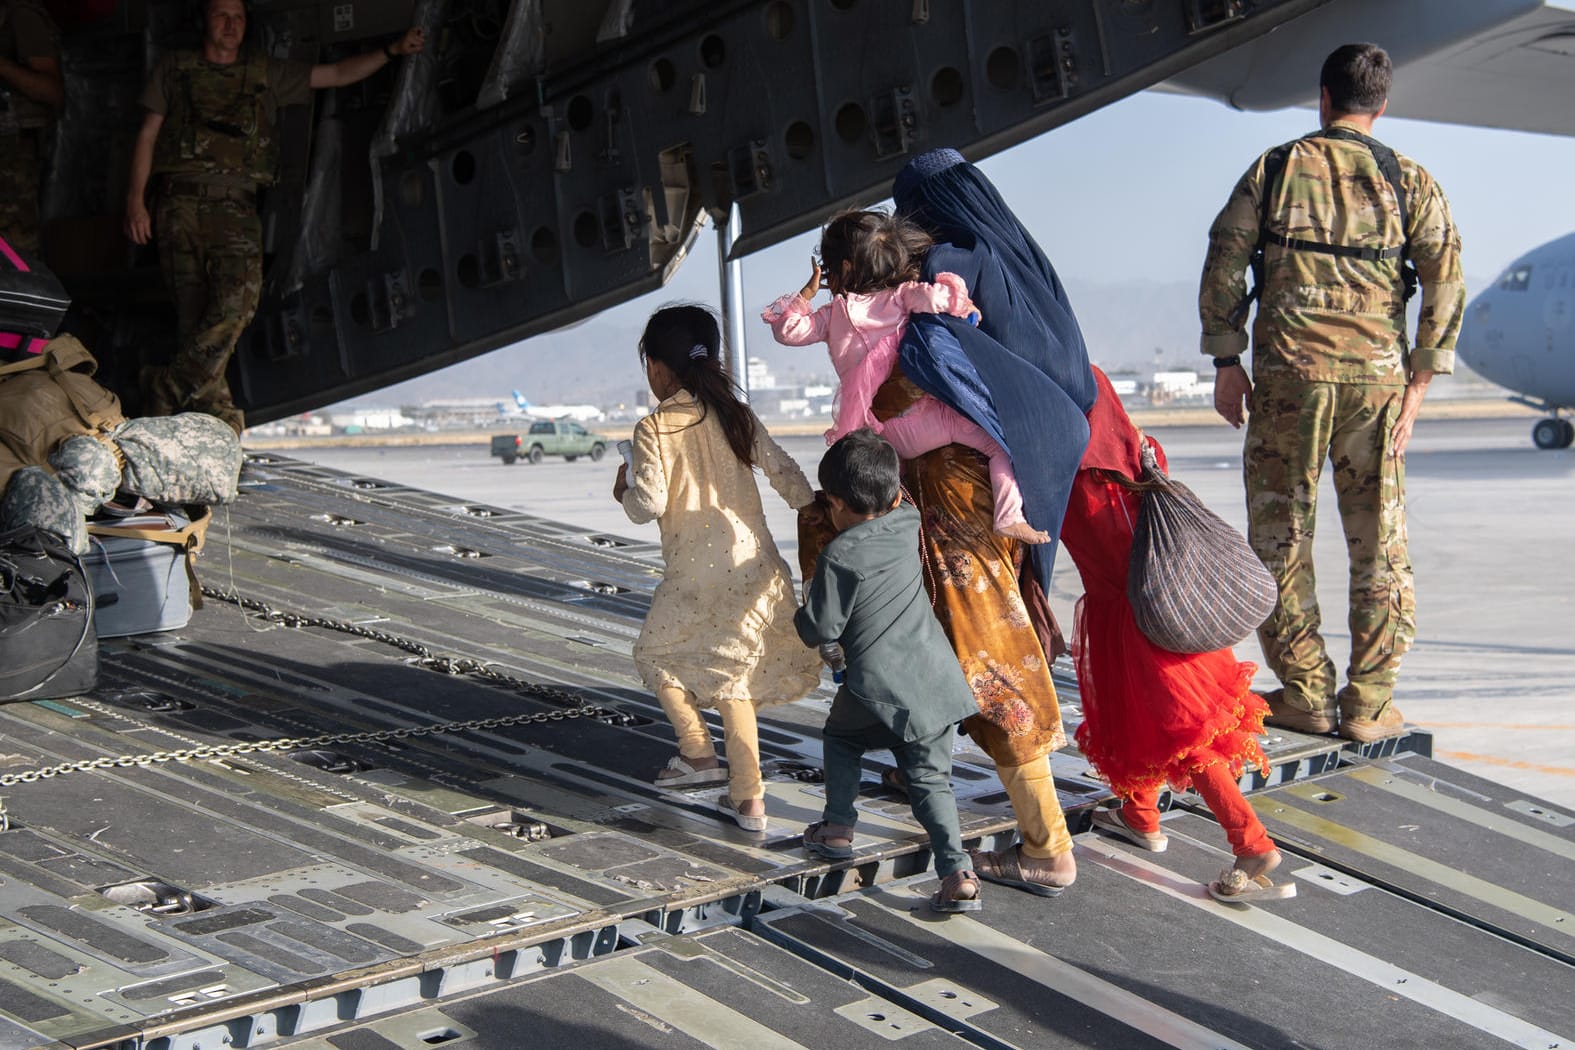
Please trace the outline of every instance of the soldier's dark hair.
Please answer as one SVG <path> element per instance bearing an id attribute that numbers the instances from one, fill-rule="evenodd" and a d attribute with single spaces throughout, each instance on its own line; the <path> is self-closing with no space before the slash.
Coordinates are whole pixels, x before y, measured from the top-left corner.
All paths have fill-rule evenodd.
<path id="1" fill-rule="evenodd" d="M 640 340 L 639 351 L 642 362 L 653 360 L 660 361 L 672 371 L 680 385 L 700 402 L 703 412 L 717 412 L 731 450 L 746 468 L 752 468 L 756 421 L 733 378 L 725 371 L 721 356 L 722 342 L 718 320 L 710 310 L 700 305 L 679 303 L 662 307 L 650 317 Z"/>
<path id="2" fill-rule="evenodd" d="M 1373 44 L 1361 43 L 1340 46 L 1325 59 L 1320 76 L 1320 86 L 1328 91 L 1331 109 L 1336 113 L 1359 114 L 1375 114 L 1382 108 L 1388 97 L 1392 80 L 1393 67 L 1389 56 L 1383 49 Z"/>
<path id="3" fill-rule="evenodd" d="M 841 293 L 868 294 L 920 278 L 922 260 L 932 243 L 931 238 L 910 220 L 878 211 L 845 211 L 833 217 L 823 232 L 820 249 L 823 269 L 830 284 L 835 279 L 834 291 Z"/>
<path id="4" fill-rule="evenodd" d="M 900 490 L 900 465 L 898 455 L 892 445 L 869 429 L 863 428 L 845 435 L 829 448 L 818 464 L 818 477 L 821 488 L 844 502 L 852 512 L 863 515 L 882 513 L 891 508 Z"/>

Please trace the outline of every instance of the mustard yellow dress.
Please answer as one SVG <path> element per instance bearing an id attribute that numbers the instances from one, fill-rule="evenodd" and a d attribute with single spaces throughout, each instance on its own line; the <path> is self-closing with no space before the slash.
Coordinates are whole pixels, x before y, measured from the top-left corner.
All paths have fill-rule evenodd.
<path id="1" fill-rule="evenodd" d="M 798 700 L 819 685 L 821 665 L 817 653 L 800 642 L 792 622 L 797 603 L 790 571 L 768 531 L 754 475 L 734 454 L 716 414 L 706 411 L 688 391 L 679 391 L 635 425 L 632 464 L 622 504 L 631 523 L 659 522 L 665 572 L 632 655 L 643 683 L 654 692 L 673 683 L 688 691 L 700 707 L 714 706 L 717 699 L 748 699 L 758 706 Z M 791 508 L 798 509 L 813 501 L 813 491 L 802 471 L 756 419 L 752 460 Z"/>

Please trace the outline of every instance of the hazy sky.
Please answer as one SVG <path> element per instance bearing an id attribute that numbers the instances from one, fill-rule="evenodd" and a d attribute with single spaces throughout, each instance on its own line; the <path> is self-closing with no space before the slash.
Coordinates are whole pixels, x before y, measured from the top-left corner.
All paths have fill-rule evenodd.
<path id="1" fill-rule="evenodd" d="M 1237 179 L 1263 150 L 1314 129 L 1317 115 L 1309 109 L 1246 114 L 1205 99 L 1145 91 L 986 160 L 981 165 L 1033 233 L 1075 293 L 1079 285 L 1137 282 L 1196 282 L 1206 245 L 1208 227 Z M 1377 137 L 1426 166 L 1446 191 L 1464 243 L 1464 269 L 1469 280 L 1492 279 L 1516 257 L 1575 228 L 1575 198 L 1570 187 L 1575 165 L 1575 139 L 1387 118 L 1376 124 Z M 585 322 L 575 335 L 603 333 L 610 344 L 629 342 L 652 309 L 674 298 L 720 304 L 714 236 L 708 229 L 670 286 Z M 755 312 L 779 294 L 797 289 L 808 275 L 808 257 L 819 236 L 812 231 L 745 259 L 745 302 Z M 746 324 L 752 342 L 770 337 L 752 316 Z M 529 354 L 523 345 L 494 352 L 498 355 Z M 639 379 L 630 344 L 630 379 Z M 534 341 L 537 347 L 556 338 L 550 333 Z M 1178 334 L 1177 343 L 1191 342 L 1191 332 Z"/>
<path id="2" fill-rule="evenodd" d="M 1237 179 L 1263 150 L 1316 128 L 1317 118 L 1311 109 L 1259 114 L 1237 112 L 1210 100 L 1146 91 L 983 161 L 981 165 L 1066 277 L 1084 282 L 1196 280 L 1210 224 Z M 1463 236 L 1467 274 L 1493 277 L 1518 255 L 1575 228 L 1575 198 L 1571 189 L 1575 160 L 1575 139 L 1385 118 L 1375 128 L 1389 145 L 1425 165 L 1444 188 Z M 751 299 L 765 301 L 795 286 L 815 238 L 812 234 L 752 255 L 744 265 Z M 709 299 L 715 296 L 715 260 L 708 243 L 677 279 Z M 781 288 L 763 286 L 763 279 L 790 265 L 793 278 Z"/>

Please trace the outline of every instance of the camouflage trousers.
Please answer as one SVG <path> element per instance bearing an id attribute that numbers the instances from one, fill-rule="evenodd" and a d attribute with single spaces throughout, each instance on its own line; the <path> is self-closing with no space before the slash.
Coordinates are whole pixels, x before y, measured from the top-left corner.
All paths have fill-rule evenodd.
<path id="1" fill-rule="evenodd" d="M 0 232 L 10 244 L 36 256 L 39 250 L 39 232 L 40 220 L 39 205 L 40 163 L 36 132 L 27 132 L 0 135 Z"/>
<path id="2" fill-rule="evenodd" d="M 177 310 L 177 347 L 168 367 L 148 369 L 144 379 L 148 415 L 167 415 L 183 411 L 202 412 L 223 419 L 239 433 L 244 427 L 244 414 L 234 403 L 225 373 L 240 335 L 251 321 L 259 302 L 263 277 L 260 220 L 251 201 L 166 195 L 159 202 L 156 223 L 162 269 Z"/>
<path id="3" fill-rule="evenodd" d="M 1402 386 L 1320 383 L 1274 377 L 1259 383 L 1253 391 L 1244 454 L 1250 544 L 1279 583 L 1279 600 L 1274 612 L 1258 631 L 1267 664 L 1285 686 L 1284 699 L 1291 706 L 1315 712 L 1362 718 L 1376 718 L 1390 703 L 1401 659 L 1415 637 L 1413 577 L 1407 549 L 1403 462 L 1387 455 L 1403 392 Z M 1330 463 L 1349 557 L 1349 625 L 1352 647 L 1346 685 L 1336 692 L 1336 674 L 1322 637 L 1313 560 L 1313 543 L 1319 484 L 1324 462 Z"/>

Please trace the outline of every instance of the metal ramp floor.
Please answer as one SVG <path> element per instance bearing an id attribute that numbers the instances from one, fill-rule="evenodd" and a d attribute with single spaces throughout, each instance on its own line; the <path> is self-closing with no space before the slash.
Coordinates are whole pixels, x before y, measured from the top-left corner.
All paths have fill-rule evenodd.
<path id="1" fill-rule="evenodd" d="M 1352 1045 L 1353 1016 L 1370 1006 L 1444 1045 L 1473 1045 L 1482 1034 L 1569 1032 L 1570 817 L 1412 754 L 1370 760 L 1338 741 L 1285 734 L 1268 741 L 1275 769 L 1256 796 L 1273 832 L 1311 861 L 1287 864 L 1304 886 L 1294 936 L 1242 924 L 1284 924 L 1292 914 L 1208 903 L 1198 881 L 1223 867 L 1217 828 L 1185 811 L 1167 819 L 1177 845 L 1158 859 L 1084 836 L 1079 887 L 1053 902 L 991 887 L 983 917 L 936 924 L 911 911 L 929 862 L 922 833 L 870 770 L 855 861 L 835 868 L 801 853 L 796 833 L 820 812 L 817 729 L 830 694 L 767 712 L 761 723 L 772 831 L 752 837 L 717 816 L 714 789 L 663 793 L 647 780 L 671 752 L 670 729 L 634 678 L 629 652 L 655 582 L 655 547 L 273 457 L 252 457 L 241 502 L 220 514 L 201 565 L 205 584 L 247 598 L 250 611 L 214 599 L 180 632 L 106 642 L 100 688 L 84 697 L 0 707 L 0 790 L 9 824 L 0 846 L 0 1050 L 301 1045 L 361 1050 L 447 1045 L 728 1046 L 924 1045 L 1050 1046 L 1216 1032 L 1245 1045 Z M 968 839 L 1007 842 L 1012 818 L 987 759 L 960 745 L 955 776 Z M 1076 754 L 1055 756 L 1057 782 L 1076 831 L 1106 793 Z M 1330 944 L 1385 962 L 1411 986 L 1369 1003 L 1373 979 L 1330 976 Z M 1316 996 L 1302 1012 L 1276 1007 L 1282 972 L 1355 995 L 1346 1011 Z M 1492 1023 L 1405 994 L 1432 985 L 1478 1002 Z M 1287 1043 L 1205 1009 L 1220 1002 L 1289 1035 Z M 1068 719 L 1076 719 L 1075 686 L 1059 675 Z M 1366 753 L 1426 748 L 1422 734 Z M 1163 1005 L 1158 1036 L 1136 1002 Z M 988 962 L 1010 940 L 1030 954 Z"/>

